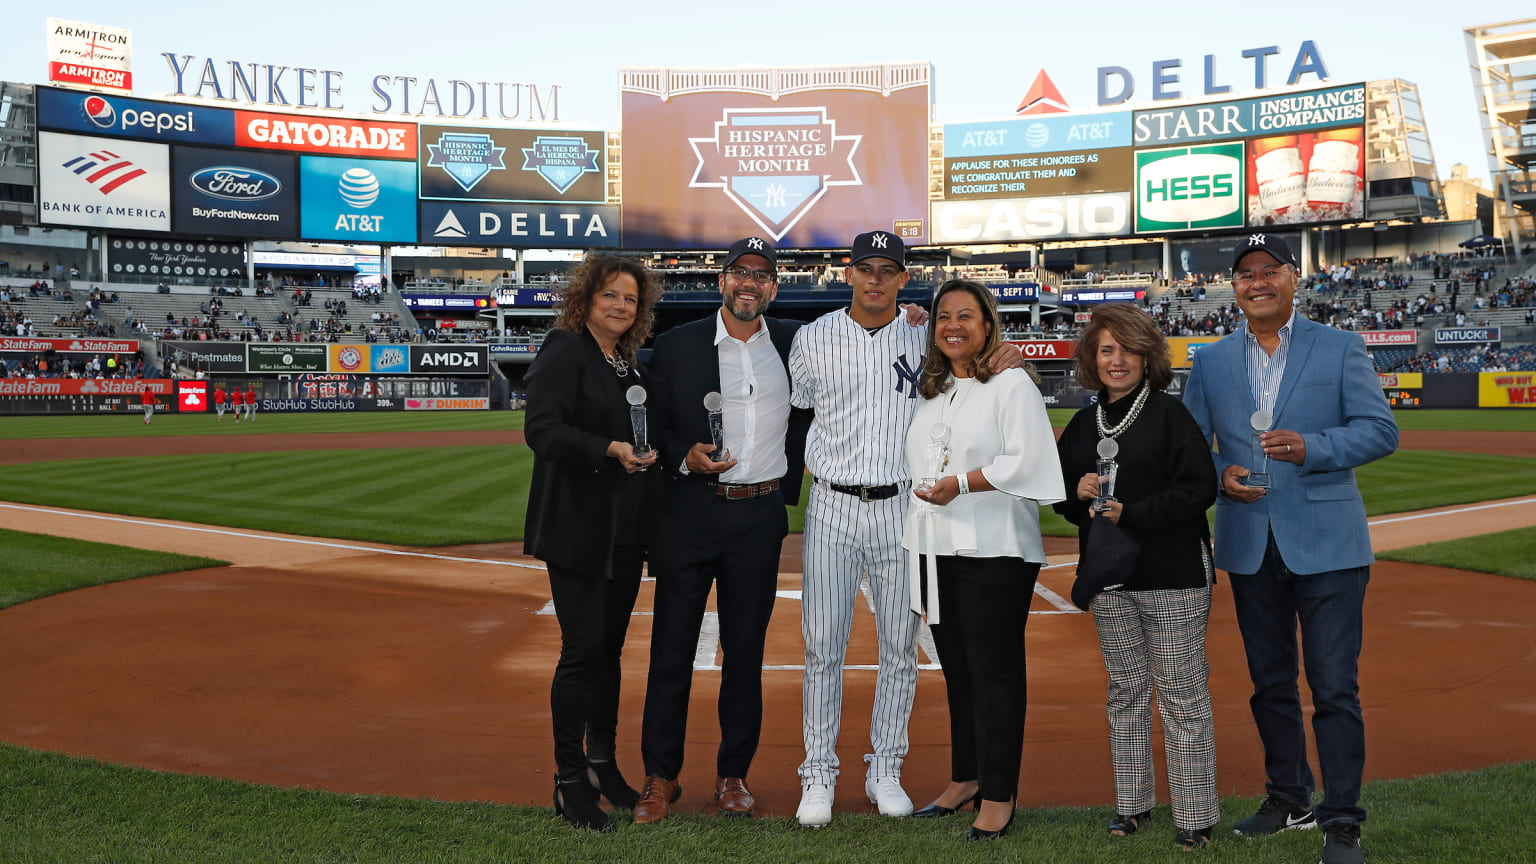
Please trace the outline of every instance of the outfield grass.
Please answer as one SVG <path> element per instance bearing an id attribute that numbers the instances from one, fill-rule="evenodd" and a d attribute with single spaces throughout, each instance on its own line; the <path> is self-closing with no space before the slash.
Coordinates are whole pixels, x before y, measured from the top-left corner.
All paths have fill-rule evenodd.
<path id="1" fill-rule="evenodd" d="M 1188 862 L 1175 848 L 1169 808 L 1159 806 L 1147 828 L 1131 838 L 1110 838 L 1104 827 L 1112 807 L 1021 810 L 1009 835 L 993 844 L 966 843 L 963 838 L 971 817 L 965 814 L 935 820 L 893 819 L 871 815 L 838 815 L 825 830 L 804 831 L 787 819 L 727 819 L 683 812 L 656 826 L 636 827 L 622 816 L 613 835 L 596 835 L 564 827 L 550 809 L 354 796 L 266 787 L 232 781 L 171 775 L 0 745 L 0 844 L 5 860 L 41 864 L 92 862 L 167 864 L 387 862 L 448 864 L 493 862 L 648 861 L 687 862 L 966 862 Z M 1370 813 L 1363 840 L 1371 860 L 1421 864 L 1455 861 L 1510 862 L 1529 860 L 1528 835 L 1536 823 L 1536 762 L 1433 777 L 1366 783 L 1361 801 Z M 1260 840 L 1235 839 L 1227 828 L 1256 808 L 1258 798 L 1226 798 L 1213 844 L 1201 861 L 1288 864 L 1316 860 L 1323 840 L 1319 831 L 1292 832 Z"/>
<path id="2" fill-rule="evenodd" d="M 508 541 L 521 538 L 532 457 L 525 445 L 502 446 L 310 451 L 88 459 L 0 466 L 0 499 L 30 503 L 279 532 L 418 546 Z"/>
<path id="3" fill-rule="evenodd" d="M 227 565 L 224 561 L 0 529 L 0 547 L 5 551 L 0 557 L 0 608 L 69 590 L 169 572 Z"/>
<path id="4" fill-rule="evenodd" d="M 291 533 L 420 546 L 521 540 L 532 456 L 524 445 L 503 447 L 459 447 L 227 454 L 75 460 L 0 466 L 0 499 L 81 509 Z M 1436 451 L 1402 451 L 1357 471 L 1368 514 L 1375 515 L 1536 493 L 1536 460 L 1494 455 Z M 1075 536 L 1076 529 L 1045 507 L 1041 529 L 1049 536 Z M 791 531 L 802 531 L 806 482 L 800 507 L 790 511 Z"/>
<path id="5" fill-rule="evenodd" d="M 258 411 L 256 423 L 235 423 L 231 413 L 220 422 L 214 414 L 157 414 L 150 425 L 142 424 L 142 413 L 136 412 L 113 416 L 92 415 L 80 416 L 7 416 L 0 419 L 0 439 L 158 437 L 223 435 L 236 436 L 311 433 L 352 433 L 414 431 L 517 430 L 523 429 L 523 411 L 397 411 L 338 413 L 262 413 Z"/>
<path id="6" fill-rule="evenodd" d="M 1377 557 L 1389 560 L 1415 563 L 1536 580 L 1536 526 L 1437 543 L 1415 546 L 1379 553 Z"/>
<path id="7" fill-rule="evenodd" d="M 1392 412 L 1400 430 L 1411 430 L 1475 431 L 1479 430 L 1536 432 L 1536 413 L 1525 409 L 1473 409 L 1465 410 L 1443 409 L 1431 410 L 1399 409 Z"/>

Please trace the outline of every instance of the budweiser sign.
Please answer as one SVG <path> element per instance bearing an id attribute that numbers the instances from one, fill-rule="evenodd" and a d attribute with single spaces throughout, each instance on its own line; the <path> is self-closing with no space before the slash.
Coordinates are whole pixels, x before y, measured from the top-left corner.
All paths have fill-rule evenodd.
<path id="1" fill-rule="evenodd" d="M 174 391 L 175 381 L 162 379 L 0 379 L 0 396 L 64 396 L 77 395 L 136 396 L 148 392 L 157 395 L 171 395 Z"/>
<path id="2" fill-rule="evenodd" d="M 139 347 L 137 340 L 83 339 L 30 338 L 19 337 L 0 337 L 0 351 L 25 352 L 45 352 L 51 350 L 62 353 L 132 353 L 137 351 Z"/>
<path id="3" fill-rule="evenodd" d="M 1417 330 L 1393 330 L 1391 331 L 1364 331 L 1360 333 L 1367 347 L 1414 346 L 1417 340 Z"/>

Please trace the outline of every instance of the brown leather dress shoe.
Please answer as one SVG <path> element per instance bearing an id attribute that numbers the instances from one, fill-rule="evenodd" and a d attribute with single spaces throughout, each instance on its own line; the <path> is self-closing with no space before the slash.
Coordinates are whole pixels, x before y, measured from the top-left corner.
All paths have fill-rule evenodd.
<path id="1" fill-rule="evenodd" d="M 666 780 L 657 775 L 647 775 L 637 803 L 633 812 L 634 823 L 638 825 L 651 824 L 661 821 L 670 815 L 670 805 L 680 797 L 682 787 L 674 780 Z"/>
<path id="2" fill-rule="evenodd" d="M 721 815 L 751 816 L 755 801 L 743 778 L 717 778 L 714 793 L 715 802 Z"/>

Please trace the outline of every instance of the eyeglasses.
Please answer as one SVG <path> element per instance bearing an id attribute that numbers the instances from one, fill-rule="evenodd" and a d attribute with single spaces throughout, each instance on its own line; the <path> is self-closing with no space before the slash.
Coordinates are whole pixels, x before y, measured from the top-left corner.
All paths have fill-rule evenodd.
<path id="1" fill-rule="evenodd" d="M 750 280 L 760 284 L 768 284 L 774 280 L 775 276 L 774 271 L 764 270 L 749 270 L 745 268 L 733 266 L 725 269 L 725 273 L 739 280 L 745 281 Z"/>

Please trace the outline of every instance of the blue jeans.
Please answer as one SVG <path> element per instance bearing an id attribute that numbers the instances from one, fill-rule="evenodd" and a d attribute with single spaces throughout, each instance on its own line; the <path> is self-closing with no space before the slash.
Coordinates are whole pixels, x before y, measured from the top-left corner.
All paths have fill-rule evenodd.
<path id="1" fill-rule="evenodd" d="M 1297 681 L 1298 657 L 1297 627 L 1299 622 L 1307 679 L 1314 707 L 1313 725 L 1325 793 L 1316 815 L 1320 825 L 1365 821 L 1366 815 L 1359 803 L 1365 754 L 1364 727 L 1358 693 L 1358 660 L 1362 644 L 1363 605 L 1370 567 L 1297 575 L 1288 570 L 1271 535 L 1263 563 L 1256 574 L 1231 576 L 1230 582 L 1254 691 L 1249 703 L 1264 747 L 1268 794 L 1301 809 L 1310 807 L 1316 786 L 1307 758 L 1305 731 Z"/>

